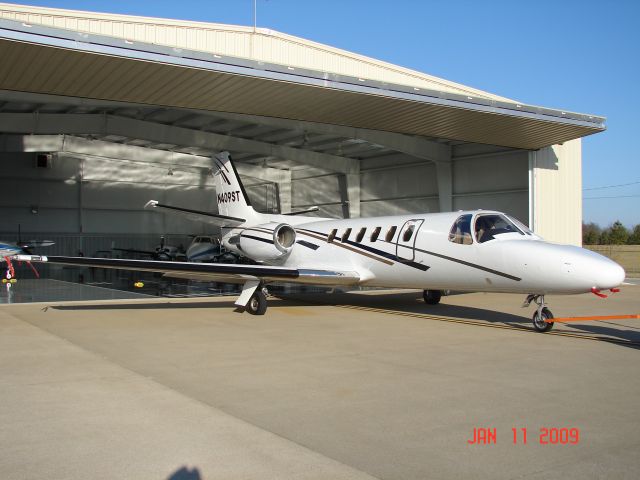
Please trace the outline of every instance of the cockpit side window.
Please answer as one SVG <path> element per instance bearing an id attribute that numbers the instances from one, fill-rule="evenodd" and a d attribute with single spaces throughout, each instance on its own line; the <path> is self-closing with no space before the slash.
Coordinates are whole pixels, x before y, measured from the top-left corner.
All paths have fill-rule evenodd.
<path id="1" fill-rule="evenodd" d="M 404 242 L 408 242 L 410 241 L 412 236 L 415 229 L 415 225 L 411 223 L 406 229 L 403 235 L 402 241 Z"/>
<path id="2" fill-rule="evenodd" d="M 459 217 L 454 223 L 450 231 L 449 237 L 449 241 L 454 243 L 468 245 L 473 243 L 471 232 L 471 222 L 472 214 L 467 214 Z"/>
<path id="3" fill-rule="evenodd" d="M 488 214 L 486 215 L 480 215 L 476 218 L 474 230 L 478 243 L 483 243 L 494 239 L 496 235 L 507 233 L 517 233 L 521 235 L 525 234 L 512 222 L 503 215 L 493 214 Z"/>

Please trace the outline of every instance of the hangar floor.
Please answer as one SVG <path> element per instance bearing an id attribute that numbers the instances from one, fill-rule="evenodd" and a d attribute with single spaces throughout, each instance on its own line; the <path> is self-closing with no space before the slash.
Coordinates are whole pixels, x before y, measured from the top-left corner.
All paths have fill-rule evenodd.
<path id="1" fill-rule="evenodd" d="M 270 301 L 266 317 L 232 314 L 231 298 L 129 299 L 80 303 L 39 303 L 0 306 L 0 478 L 119 478 L 189 480 L 219 478 L 374 478 L 393 479 L 462 478 L 512 479 L 519 478 L 640 478 L 640 424 L 637 407 L 640 396 L 640 322 L 636 320 L 557 325 L 552 334 L 532 333 L 528 321 L 533 309 L 519 309 L 520 295 L 470 294 L 447 296 L 440 306 L 426 307 L 416 292 L 371 292 Z M 605 302 L 592 295 L 548 298 L 556 316 L 640 313 L 640 286 L 632 285 Z M 578 444 L 539 443 L 542 428 L 578 428 Z M 474 427 L 496 429 L 496 444 L 469 445 Z M 514 445 L 512 428 L 528 429 L 526 445 L 520 429 Z"/>

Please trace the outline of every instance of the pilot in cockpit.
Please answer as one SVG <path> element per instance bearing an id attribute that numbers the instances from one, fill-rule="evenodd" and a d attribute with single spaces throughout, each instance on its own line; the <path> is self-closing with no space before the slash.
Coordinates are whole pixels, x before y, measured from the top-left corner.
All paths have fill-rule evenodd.
<path id="1" fill-rule="evenodd" d="M 475 228 L 475 232 L 478 243 L 482 243 L 494 238 L 491 232 L 491 230 L 495 229 L 495 224 L 489 216 L 481 216 L 476 219 Z"/>

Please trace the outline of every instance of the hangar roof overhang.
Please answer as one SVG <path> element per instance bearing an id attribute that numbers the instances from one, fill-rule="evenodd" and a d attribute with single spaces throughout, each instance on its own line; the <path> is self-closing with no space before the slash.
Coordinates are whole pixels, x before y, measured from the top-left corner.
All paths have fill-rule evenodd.
<path id="1" fill-rule="evenodd" d="M 211 111 L 246 114 L 368 129 L 525 149 L 537 149 L 605 130 L 604 118 L 533 106 L 385 83 L 371 80 L 217 55 L 205 52 L 191 51 L 0 19 L 0 89 L 13 91 Z"/>

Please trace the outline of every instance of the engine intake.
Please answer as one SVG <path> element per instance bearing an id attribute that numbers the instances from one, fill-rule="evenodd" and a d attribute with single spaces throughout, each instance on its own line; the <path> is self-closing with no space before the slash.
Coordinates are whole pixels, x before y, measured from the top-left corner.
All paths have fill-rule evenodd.
<path id="1" fill-rule="evenodd" d="M 287 224 L 282 223 L 280 224 L 270 223 L 243 230 L 239 237 L 239 246 L 243 253 L 250 258 L 257 261 L 267 261 L 276 260 L 284 257 L 290 253 L 296 241 L 296 233 L 294 228 Z"/>

